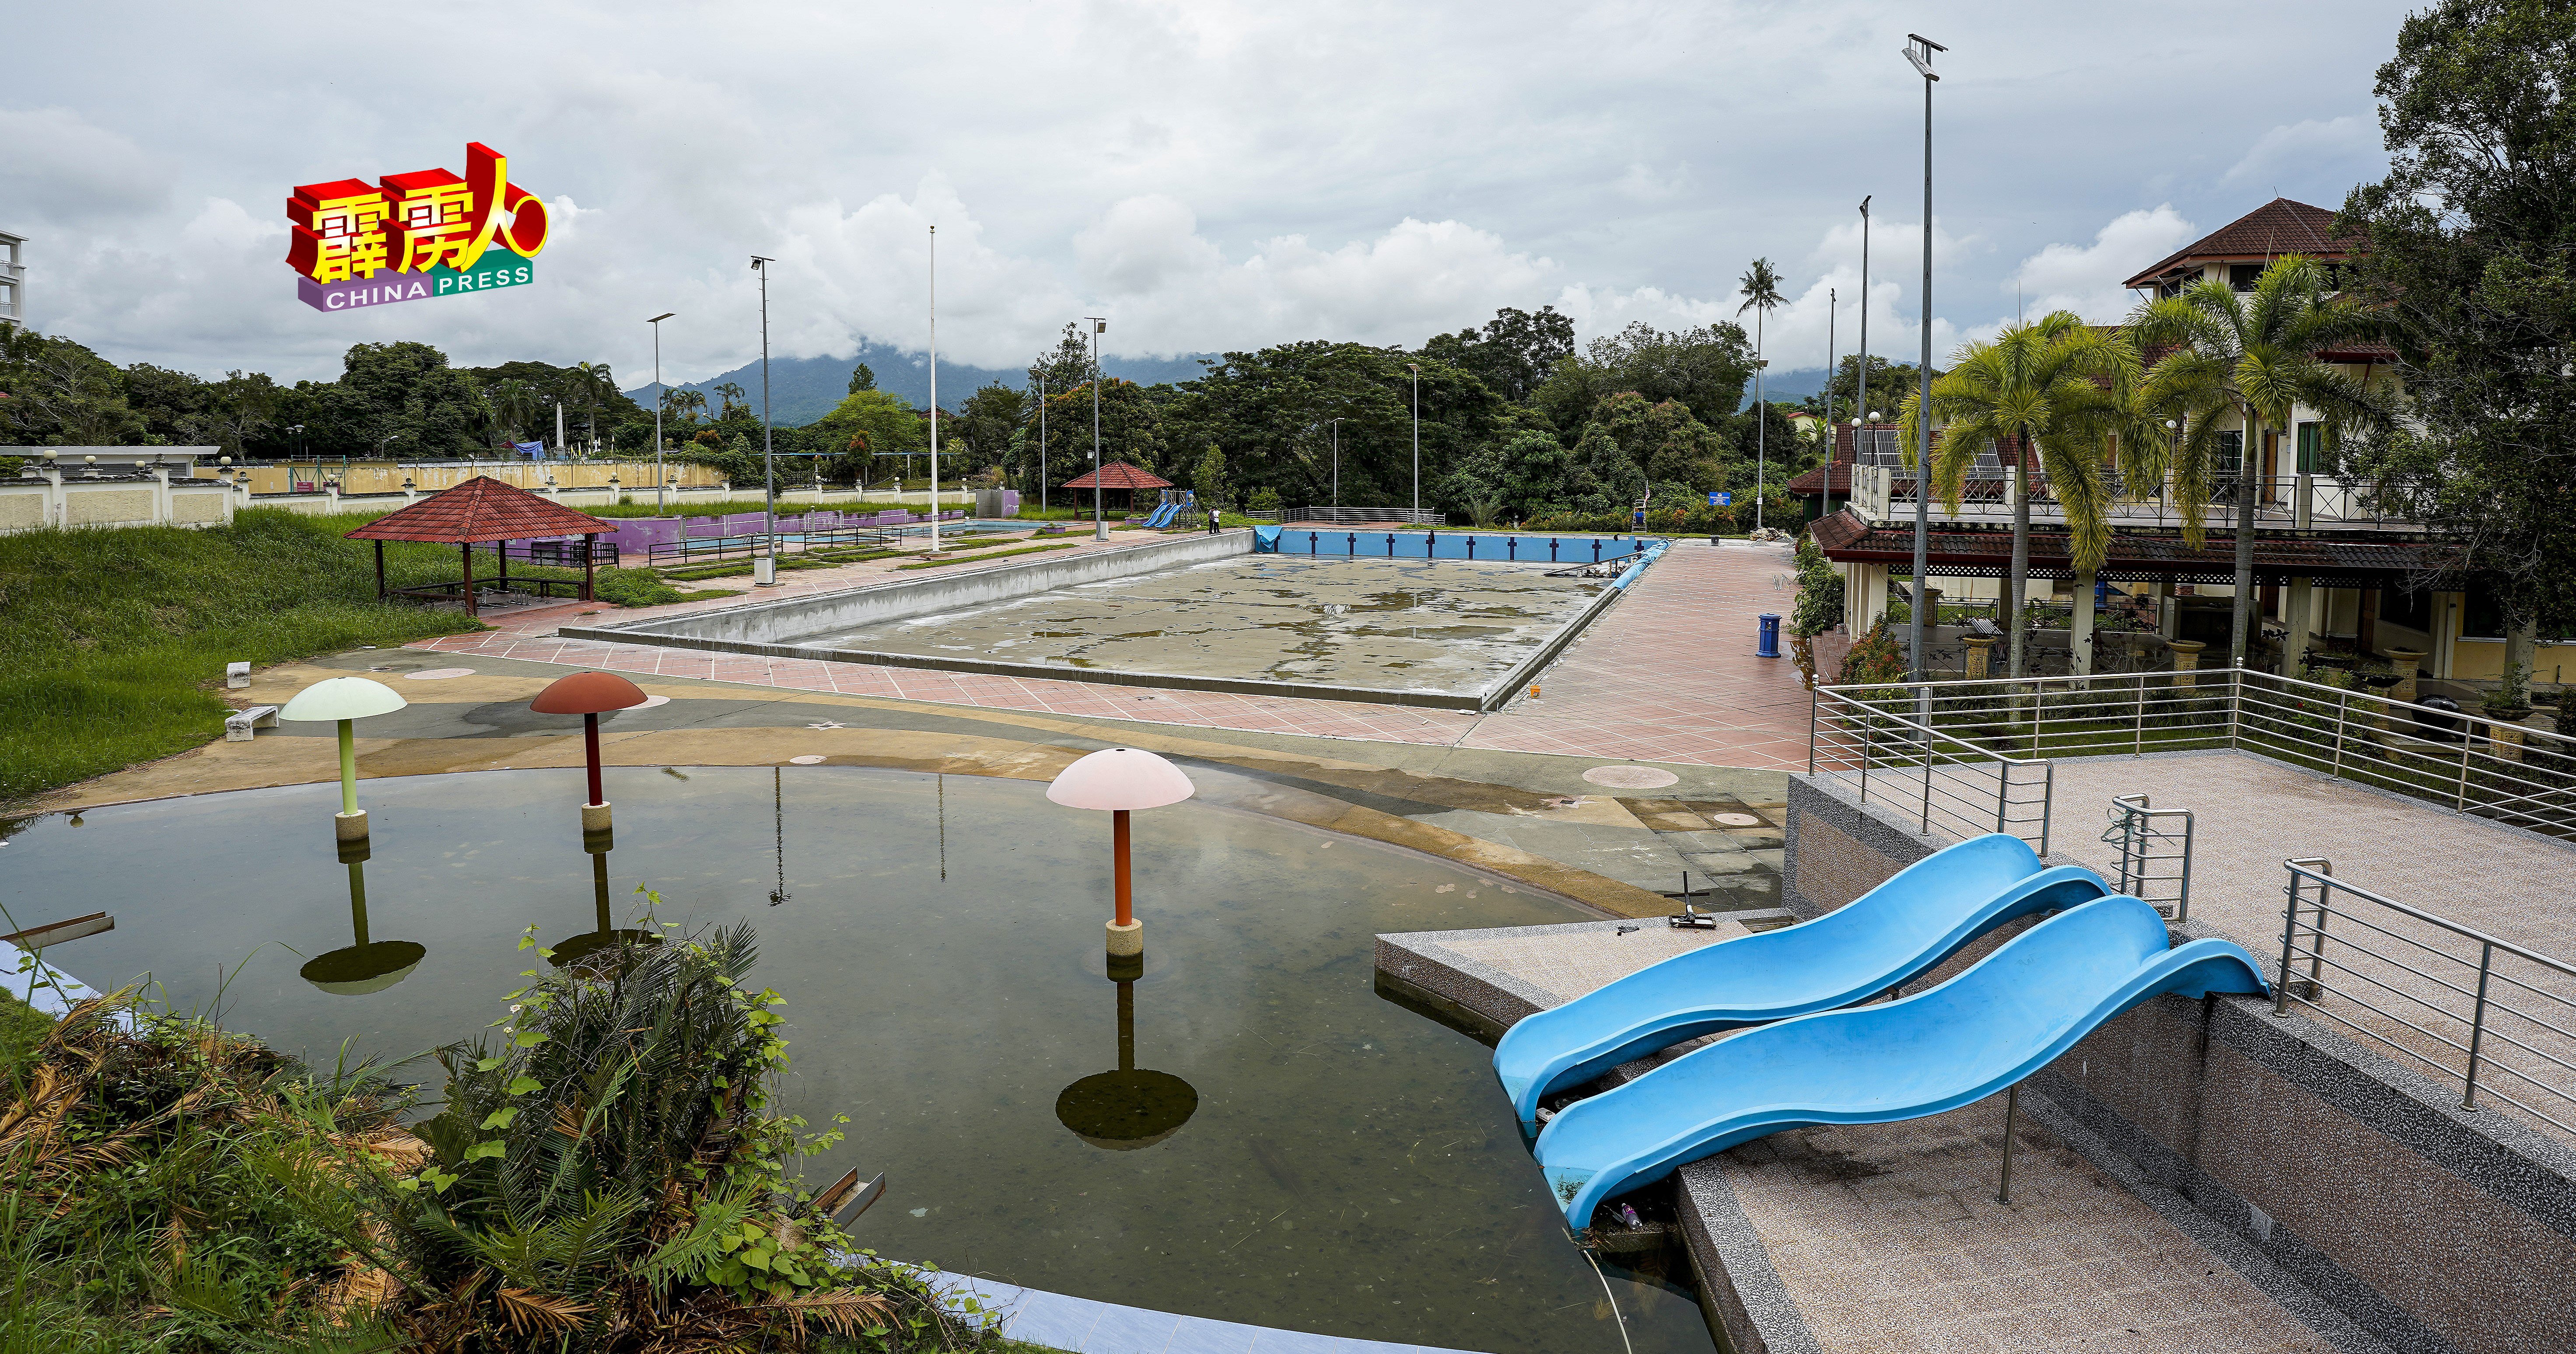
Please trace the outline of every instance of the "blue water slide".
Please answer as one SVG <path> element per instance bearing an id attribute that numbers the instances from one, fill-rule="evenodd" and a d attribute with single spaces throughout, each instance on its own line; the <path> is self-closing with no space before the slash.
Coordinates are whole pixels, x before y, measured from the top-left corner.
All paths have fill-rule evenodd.
<path id="1" fill-rule="evenodd" d="M 2206 938 L 2171 947 L 2163 919 L 2149 903 L 2115 894 L 2073 908 L 2031 927 L 1949 982 L 1897 1001 L 1813 1014 L 1751 1029 L 1692 1052 L 1625 1085 L 1571 1105 L 1553 1117 L 1534 1146 L 1537 1159 L 1568 1220 L 1581 1228 L 1603 1200 L 1661 1179 L 1683 1165 L 1785 1128 L 1890 1122 L 1926 1117 L 1980 1101 L 2036 1072 L 2107 1021 L 2158 994 L 2266 993 L 2255 958 L 2232 942 Z"/>
<path id="2" fill-rule="evenodd" d="M 1524 1018 L 1504 1033 L 1493 1061 L 1525 1134 L 1535 1134 L 1540 1100 L 1552 1091 L 1589 1080 L 1606 1069 L 1700 1035 L 1852 1005 L 1917 977 L 1998 925 L 2033 912 L 2067 909 L 2111 892 L 2098 875 L 2081 866 L 2045 868 L 2025 841 L 1995 833 L 1955 844 L 1909 866 L 1845 907 L 1803 924 L 1723 941 L 1658 962 L 1562 1005 Z"/>
<path id="3" fill-rule="evenodd" d="M 1157 529 L 1169 526 L 1179 510 L 1178 503 L 1167 503 L 1158 507 L 1149 517 L 1144 525 L 1150 529 Z"/>

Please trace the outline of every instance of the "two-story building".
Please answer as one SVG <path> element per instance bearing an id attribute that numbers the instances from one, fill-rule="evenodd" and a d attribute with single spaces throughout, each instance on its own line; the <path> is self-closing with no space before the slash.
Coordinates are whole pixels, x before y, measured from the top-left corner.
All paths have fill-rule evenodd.
<path id="1" fill-rule="evenodd" d="M 2285 670 L 2332 658 L 2415 652 L 2426 675 L 2470 684 L 2494 680 L 2502 671 L 2504 641 L 2496 607 L 2476 589 L 2437 579 L 2449 552 L 2421 525 L 2383 512 L 2370 485 L 2325 473 L 2320 414 L 2302 406 L 2284 428 L 2264 427 L 2251 448 L 2238 418 L 2220 430 L 2222 462 L 2200 549 L 2187 547 L 2170 483 L 2124 481 L 2113 448 L 2114 536 L 2108 560 L 2096 576 L 2101 607 L 2125 633 L 2100 664 L 2066 646 L 2040 648 L 2039 671 L 2165 665 L 2164 640 L 2199 640 L 2224 659 L 2234 595 L 2236 528 L 2241 493 L 2255 496 L 2254 573 L 2263 632 L 2248 663 Z M 1831 512 L 1812 528 L 1817 543 L 1846 576 L 1846 626 L 1858 636 L 1885 614 L 1891 592 L 1910 593 L 1916 478 L 1905 466 L 1895 424 L 1838 425 L 1834 459 L 1792 482 L 1791 493 L 1830 496 Z M 2017 479 L 2029 478 L 2031 494 L 2028 601 L 2070 603 L 2073 572 L 2064 516 L 2044 480 L 2008 448 L 1971 473 L 1957 513 L 1932 500 L 1928 575 L 1944 601 L 1998 600 L 2011 551 L 2012 496 Z M 2269 261 L 2296 252 L 2337 266 L 2351 251 L 2331 236 L 2331 210 L 2280 198 L 2143 269 L 2124 283 L 2144 296 L 2172 295 L 2205 278 L 2249 291 Z M 2351 375 L 2385 386 L 2394 379 L 2392 350 L 2372 343 L 2318 355 Z M 2558 684 L 2576 667 L 2576 644 L 2545 644 L 2536 657 L 2534 681 Z M 1929 666 L 1958 670 L 1936 643 Z"/>

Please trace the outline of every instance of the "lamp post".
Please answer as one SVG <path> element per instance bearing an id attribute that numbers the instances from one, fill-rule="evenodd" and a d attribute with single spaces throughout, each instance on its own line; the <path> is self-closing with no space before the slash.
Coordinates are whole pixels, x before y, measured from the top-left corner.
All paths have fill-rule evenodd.
<path id="1" fill-rule="evenodd" d="M 1142 967 L 1141 925 L 1133 916 L 1129 814 L 1134 810 L 1161 807 L 1191 797 L 1195 788 L 1185 773 L 1162 757 L 1142 750 L 1112 748 L 1091 752 L 1055 776 L 1046 794 L 1051 801 L 1070 807 L 1111 811 L 1113 821 L 1114 916 L 1107 929 L 1107 948 L 1114 971 L 1127 966 Z"/>
<path id="2" fill-rule="evenodd" d="M 353 676 L 328 679 L 298 692 L 279 712 L 280 719 L 303 722 L 337 722 L 342 806 L 335 820 L 335 837 L 342 842 L 364 841 L 369 835 L 367 814 L 357 805 L 353 720 L 394 712 L 404 708 L 408 702 L 390 687 L 367 678 Z"/>
<path id="3" fill-rule="evenodd" d="M 939 523 L 939 453 L 937 387 L 935 279 L 935 257 L 936 227 L 932 224 L 929 228 L 928 289 L 930 403 L 929 422 L 931 481 L 929 498 L 930 548 L 926 558 L 941 559 Z"/>
<path id="4" fill-rule="evenodd" d="M 667 391 L 663 388 L 659 357 L 659 322 L 674 317 L 675 313 L 665 313 L 648 320 L 653 335 L 656 402 L 654 443 L 656 456 L 656 497 L 657 515 L 668 510 L 665 499 L 663 406 L 667 403 Z"/>
<path id="5" fill-rule="evenodd" d="M 1041 466 L 1041 517 L 1047 511 L 1049 504 L 1049 485 L 1047 431 L 1047 397 L 1045 372 L 1041 371 L 1037 378 L 1041 432 L 1040 446 Z"/>
<path id="6" fill-rule="evenodd" d="M 1338 423 L 1344 420 L 1338 417 L 1330 420 L 1332 431 L 1332 491 L 1333 505 L 1337 510 L 1340 506 L 1338 484 Z"/>
<path id="7" fill-rule="evenodd" d="M 1829 286 L 1828 362 L 1826 366 L 1827 382 L 1824 392 L 1824 424 L 1827 446 L 1819 521 L 1831 513 L 1830 501 L 1831 475 L 1836 460 L 1833 410 L 1834 406 L 1832 388 L 1835 378 L 1835 330 L 1838 319 L 1838 292 Z"/>
<path id="8" fill-rule="evenodd" d="M 643 705 L 649 698 L 629 680 L 614 673 L 580 672 L 551 682 L 529 705 L 532 712 L 544 714 L 578 714 L 583 715 L 588 797 L 581 810 L 582 827 L 585 834 L 603 833 L 612 829 L 611 807 L 604 795 L 602 761 L 598 732 L 598 715 Z"/>
<path id="9" fill-rule="evenodd" d="M 1412 454 L 1413 487 L 1412 496 L 1412 515 L 1415 526 L 1420 524 L 1419 490 L 1420 486 L 1419 445 L 1419 364 L 1408 364 L 1408 369 L 1411 374 L 1413 411 Z"/>
<path id="10" fill-rule="evenodd" d="M 1105 317 L 1086 317 L 1091 323 L 1092 367 L 1091 380 L 1094 410 L 1094 436 L 1091 451 L 1095 492 L 1095 540 L 1106 541 L 1109 535 L 1105 522 L 1102 482 L 1106 463 L 1101 454 L 1101 419 L 1100 390 L 1102 377 L 1099 359 L 1099 336 L 1105 332 Z"/>
<path id="11" fill-rule="evenodd" d="M 762 382 L 764 438 L 763 458 L 765 517 L 764 550 L 753 561 L 755 586 L 775 586 L 776 522 L 774 447 L 770 424 L 770 401 L 766 291 L 766 264 L 776 261 L 770 256 L 751 256 L 751 267 L 759 275 L 760 303 Z"/>
<path id="12" fill-rule="evenodd" d="M 1910 44 L 1903 53 L 1924 79 L 1924 187 L 1920 373 L 1921 386 L 1917 423 L 1915 517 L 1913 548 L 1914 601 L 1910 631 L 1912 680 L 1919 684 L 1926 680 L 1928 535 L 1929 453 L 1931 444 L 1932 272 L 1932 94 L 1939 77 L 1933 69 L 1933 54 L 1947 49 L 1919 35 L 1909 34 Z M 1928 723 L 1928 690 L 1922 694 Z"/>

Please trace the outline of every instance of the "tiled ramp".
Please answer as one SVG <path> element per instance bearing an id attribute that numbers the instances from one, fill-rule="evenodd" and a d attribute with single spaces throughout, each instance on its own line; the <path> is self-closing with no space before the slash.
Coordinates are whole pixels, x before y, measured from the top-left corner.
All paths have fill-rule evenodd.
<path id="1" fill-rule="evenodd" d="M 1008 1338 L 1074 1354 L 1465 1354 L 1469 1352 L 1424 1346 L 1363 1341 L 1158 1312 L 979 1280 L 956 1278 L 949 1283 L 950 1290 L 973 1292 L 987 1310 L 1002 1315 L 1002 1332 Z"/>

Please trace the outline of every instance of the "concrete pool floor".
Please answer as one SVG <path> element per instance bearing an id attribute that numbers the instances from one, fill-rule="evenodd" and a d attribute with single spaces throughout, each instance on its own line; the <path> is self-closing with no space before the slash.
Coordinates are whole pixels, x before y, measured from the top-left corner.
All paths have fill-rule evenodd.
<path id="1" fill-rule="evenodd" d="M 845 628 L 778 634 L 773 642 L 860 652 L 970 658 L 1085 669 L 1326 684 L 1360 689 L 1474 695 L 1526 660 L 1590 604 L 1607 583 L 1549 576 L 1547 565 L 1457 560 L 1305 559 L 1282 555 L 1254 555 L 1071 586 L 984 605 Z"/>

